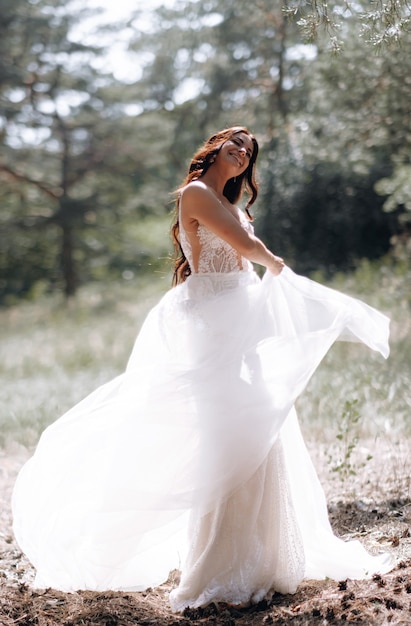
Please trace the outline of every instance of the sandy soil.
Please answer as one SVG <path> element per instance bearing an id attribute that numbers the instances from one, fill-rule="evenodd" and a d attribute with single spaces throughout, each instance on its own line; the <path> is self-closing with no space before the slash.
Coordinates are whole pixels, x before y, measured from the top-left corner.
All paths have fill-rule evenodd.
<path id="1" fill-rule="evenodd" d="M 377 576 L 367 581 L 305 581 L 294 596 L 273 595 L 271 599 L 252 607 L 238 609 L 225 605 L 211 605 L 203 609 L 187 610 L 184 615 L 173 615 L 168 608 L 167 594 L 178 578 L 178 572 L 159 588 L 136 594 L 108 592 L 104 593 L 86 592 L 67 594 L 51 590 L 34 590 L 30 586 L 33 576 L 33 570 L 14 541 L 11 528 L 10 497 L 16 475 L 29 453 L 24 449 L 13 446 L 0 454 L 0 626 L 126 626 L 132 624 L 166 626 L 218 626 L 251 626 L 275 624 L 310 625 L 338 625 L 350 622 L 365 625 L 411 625 L 411 539 L 410 452 L 408 444 L 388 445 L 382 443 L 377 455 L 361 471 L 360 476 L 354 475 L 342 490 L 341 481 L 331 479 L 324 466 L 324 451 L 315 446 L 313 452 L 328 497 L 331 522 L 336 533 L 347 538 L 359 538 L 370 551 L 384 550 L 392 552 L 397 562 L 395 569 L 383 577 Z"/>

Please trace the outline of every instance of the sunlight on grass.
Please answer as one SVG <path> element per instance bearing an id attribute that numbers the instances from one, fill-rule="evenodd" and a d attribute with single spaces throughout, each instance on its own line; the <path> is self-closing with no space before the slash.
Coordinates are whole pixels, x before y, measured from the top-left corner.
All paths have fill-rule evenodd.
<path id="1" fill-rule="evenodd" d="M 308 437 L 318 437 L 322 440 L 335 437 L 335 422 L 342 414 L 345 402 L 356 400 L 362 418 L 357 427 L 359 436 L 374 436 L 386 434 L 395 437 L 410 434 L 411 388 L 411 323 L 410 312 L 411 304 L 410 273 L 396 274 L 395 269 L 365 261 L 354 274 L 336 276 L 330 286 L 362 299 L 384 313 L 391 319 L 390 330 L 390 355 L 387 361 L 378 354 L 359 344 L 342 342 L 335 345 L 327 355 L 310 382 L 306 391 L 298 402 L 298 410 Z"/>
<path id="2" fill-rule="evenodd" d="M 157 276 L 109 285 L 98 284 L 82 288 L 74 300 L 66 305 L 59 296 L 47 296 L 34 303 L 22 303 L 12 308 L 0 311 L 0 373 L 2 378 L 0 424 L 0 446 L 14 440 L 28 446 L 35 444 L 42 430 L 69 408 L 98 386 L 109 380 L 124 370 L 135 338 L 148 311 L 170 285 L 170 276 Z"/>
<path id="3" fill-rule="evenodd" d="M 33 446 L 45 427 L 99 385 L 109 380 L 124 370 L 136 335 L 149 309 L 170 286 L 170 276 L 155 272 L 153 276 L 112 284 L 101 283 L 84 287 L 72 302 L 65 304 L 59 296 L 44 296 L 36 302 L 24 303 L 0 311 L 0 372 L 2 378 L 0 424 L 0 446 L 15 441 L 27 446 Z M 409 274 L 398 275 L 386 267 L 364 263 L 354 275 L 337 276 L 330 286 L 360 297 L 389 315 L 392 321 L 391 355 L 388 361 L 359 344 L 337 343 L 324 360 L 296 405 L 307 440 L 334 441 L 346 402 L 355 402 L 361 417 L 355 425 L 353 436 L 366 437 L 388 436 L 394 439 L 410 434 L 409 418 L 411 403 L 411 336 Z"/>

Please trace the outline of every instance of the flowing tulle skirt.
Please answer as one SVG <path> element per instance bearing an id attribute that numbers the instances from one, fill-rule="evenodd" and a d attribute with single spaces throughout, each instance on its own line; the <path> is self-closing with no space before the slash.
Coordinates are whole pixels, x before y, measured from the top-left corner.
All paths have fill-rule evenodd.
<path id="1" fill-rule="evenodd" d="M 345 543 L 334 536 L 328 521 L 325 499 L 301 435 L 293 405 L 328 349 L 337 339 L 358 340 L 388 357 L 388 318 L 363 303 L 294 274 L 287 267 L 278 278 L 267 273 L 261 282 L 254 272 L 193 275 L 183 284 L 169 291 L 148 316 L 138 336 L 125 373 L 95 391 L 44 431 L 34 455 L 21 470 L 13 494 L 14 531 L 18 542 L 37 570 L 35 585 L 65 590 L 90 589 L 139 590 L 162 583 L 173 568 L 183 569 L 180 586 L 170 594 L 174 610 L 220 600 L 238 603 L 261 599 L 268 591 L 293 592 L 303 578 L 360 578 L 389 569 L 393 564 L 385 557 L 371 557 L 358 542 Z"/>

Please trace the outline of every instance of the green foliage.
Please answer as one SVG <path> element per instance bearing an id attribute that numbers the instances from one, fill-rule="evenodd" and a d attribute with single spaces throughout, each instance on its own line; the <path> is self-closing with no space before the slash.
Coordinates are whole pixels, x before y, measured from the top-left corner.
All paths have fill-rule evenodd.
<path id="1" fill-rule="evenodd" d="M 73 40 L 70 30 L 80 16 L 62 0 L 43 0 L 35 3 L 8 5 L 9 17 L 15 28 L 4 33 L 17 47 L 17 68 L 12 77 L 13 83 L 0 85 L 0 125 L 4 130 L 4 143 L 0 158 L 0 198 L 2 205 L 0 244 L 0 302 L 10 301 L 10 297 L 31 293 L 39 279 L 71 296 L 82 282 L 124 271 L 131 264 L 141 268 L 158 250 L 165 251 L 161 242 L 150 251 L 147 243 L 140 247 L 131 241 L 130 232 L 142 216 L 154 214 L 161 217 L 167 210 L 170 176 L 165 143 L 168 121 L 152 120 L 149 115 L 140 118 L 136 124 L 124 111 L 129 95 L 107 72 L 95 70 L 96 58 L 102 51 Z M 130 261 L 130 254 L 118 254 L 122 245 L 126 251 L 134 247 L 134 258 Z M 156 148 L 146 158 L 146 146 L 156 140 Z M 5 56 L 5 64 L 16 66 L 15 59 Z M 30 35 L 26 41 L 23 34 L 30 27 Z"/>
<path id="2" fill-rule="evenodd" d="M 359 464 L 354 460 L 354 454 L 359 442 L 358 427 L 361 419 L 361 415 L 358 409 L 358 399 L 345 401 L 343 411 L 340 417 L 337 421 L 337 432 L 336 436 L 337 444 L 329 449 L 327 460 L 331 470 L 339 479 L 345 488 L 351 478 L 356 475 L 358 470 L 365 467 L 366 463 L 372 459 L 371 455 L 367 454 L 366 459 Z"/>
<path id="3" fill-rule="evenodd" d="M 321 36 L 325 36 L 331 49 L 335 52 L 340 52 L 344 43 L 344 20 L 349 16 L 355 16 L 361 26 L 361 35 L 370 45 L 378 47 L 400 42 L 404 33 L 408 33 L 411 22 L 411 12 L 408 0 L 375 0 L 371 2 L 352 2 L 348 0 L 313 0 L 309 2 L 305 0 L 295 0 L 291 3 L 285 2 L 284 12 L 290 17 L 296 19 L 304 37 L 311 42 Z"/>
<path id="4" fill-rule="evenodd" d="M 62 0 L 0 0 L 0 276 L 0 303 L 45 289 L 64 290 L 69 295 L 89 280 L 102 279 L 142 270 L 150 262 L 160 267 L 165 246 L 134 237 L 143 218 L 158 218 L 161 225 L 170 205 L 170 194 L 182 180 L 189 157 L 206 136 L 219 128 L 240 122 L 256 133 L 261 145 L 260 171 L 261 193 L 255 209 L 257 233 L 299 271 L 323 270 L 326 275 L 353 268 L 363 256 L 372 259 L 385 255 L 394 240 L 396 257 L 407 255 L 408 175 L 411 132 L 409 110 L 411 97 L 410 34 L 404 26 L 409 16 L 406 2 L 370 3 L 324 2 L 305 3 L 262 0 L 252 6 L 244 0 L 210 0 L 204 3 L 183 1 L 153 9 L 149 27 L 138 9 L 128 25 L 136 33 L 130 47 L 142 69 L 139 81 L 121 84 L 102 68 L 103 44 L 87 45 L 73 38 L 73 28 L 88 12 Z M 372 28 L 383 39 L 400 37 L 402 44 L 369 51 Z M 337 41 L 345 42 L 338 56 L 329 54 L 330 41 L 317 33 L 323 25 Z M 306 18 L 315 38 L 309 46 L 303 42 L 297 20 Z M 117 37 L 117 25 L 109 25 L 112 41 Z M 287 19 L 287 11 L 298 18 Z"/>
<path id="5" fill-rule="evenodd" d="M 382 178 L 377 182 L 375 187 L 378 194 L 388 197 L 384 202 L 383 209 L 388 212 L 396 211 L 400 206 L 410 213 L 411 209 L 411 164 L 400 164 L 395 169 L 392 176 L 388 178 Z M 409 221 L 410 217 L 407 213 L 404 217 Z"/>
<path id="6" fill-rule="evenodd" d="M 266 179 L 263 189 L 263 200 L 266 212 L 261 216 L 257 212 L 257 230 L 273 249 L 278 251 L 296 271 L 306 273 L 321 269 L 329 276 L 337 271 L 352 270 L 361 257 L 380 258 L 390 250 L 392 236 L 397 230 L 397 216 L 384 214 L 382 207 L 383 200 L 372 190 L 373 182 L 379 177 L 375 171 L 366 176 L 353 173 L 349 174 L 340 168 L 329 163 L 318 163 L 312 168 L 289 168 L 290 160 L 275 164 Z"/>
<path id="7" fill-rule="evenodd" d="M 233 119 L 242 120 L 246 119 L 256 132 L 266 132 L 269 124 L 272 128 L 277 117 L 288 107 L 294 91 L 298 91 L 300 68 L 304 63 L 286 57 L 286 49 L 298 41 L 297 28 L 284 19 L 281 2 L 264 0 L 251 7 L 247 1 L 211 0 L 207 3 L 179 2 L 171 9 L 162 8 L 155 12 L 155 32 L 137 33 L 133 46 L 135 51 L 150 52 L 138 90 L 145 110 L 156 108 L 172 111 L 174 118 L 180 120 L 182 114 L 187 124 L 187 113 L 193 115 L 190 127 L 193 148 L 218 126 L 224 127 L 233 123 Z M 180 99 L 184 98 L 184 87 L 189 88 L 190 84 L 197 85 L 197 93 L 191 96 L 189 105 L 180 107 Z M 287 79 L 289 83 L 286 91 L 283 84 Z M 180 139 L 177 133 L 174 140 Z"/>

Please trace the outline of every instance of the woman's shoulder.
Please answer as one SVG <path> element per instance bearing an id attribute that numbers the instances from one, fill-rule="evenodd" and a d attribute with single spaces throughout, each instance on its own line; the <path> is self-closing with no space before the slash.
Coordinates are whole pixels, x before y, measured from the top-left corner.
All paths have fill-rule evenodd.
<path id="1" fill-rule="evenodd" d="M 208 211 L 219 203 L 218 199 L 212 189 L 203 182 L 202 181 L 196 180 L 197 181 L 192 181 L 179 190 L 179 201 L 181 213 L 190 216 L 192 212 L 197 213 L 199 209 L 202 209 Z"/>
<path id="2" fill-rule="evenodd" d="M 202 181 L 198 180 L 193 180 L 183 187 L 179 189 L 179 194 L 180 198 L 184 196 L 188 197 L 201 196 L 207 195 L 214 196 L 213 192 L 209 186 Z"/>
<path id="3" fill-rule="evenodd" d="M 180 204 L 181 210 L 185 206 L 184 213 L 190 212 L 190 207 L 196 206 L 196 207 L 200 206 L 207 210 L 213 206 L 214 208 L 221 207 L 228 211 L 243 225 L 248 225 L 249 221 L 240 207 L 232 204 L 226 198 L 224 203 L 217 195 L 215 191 L 205 183 L 199 180 L 195 180 L 190 182 L 179 190 Z M 184 204 L 182 201 L 184 197 Z"/>

